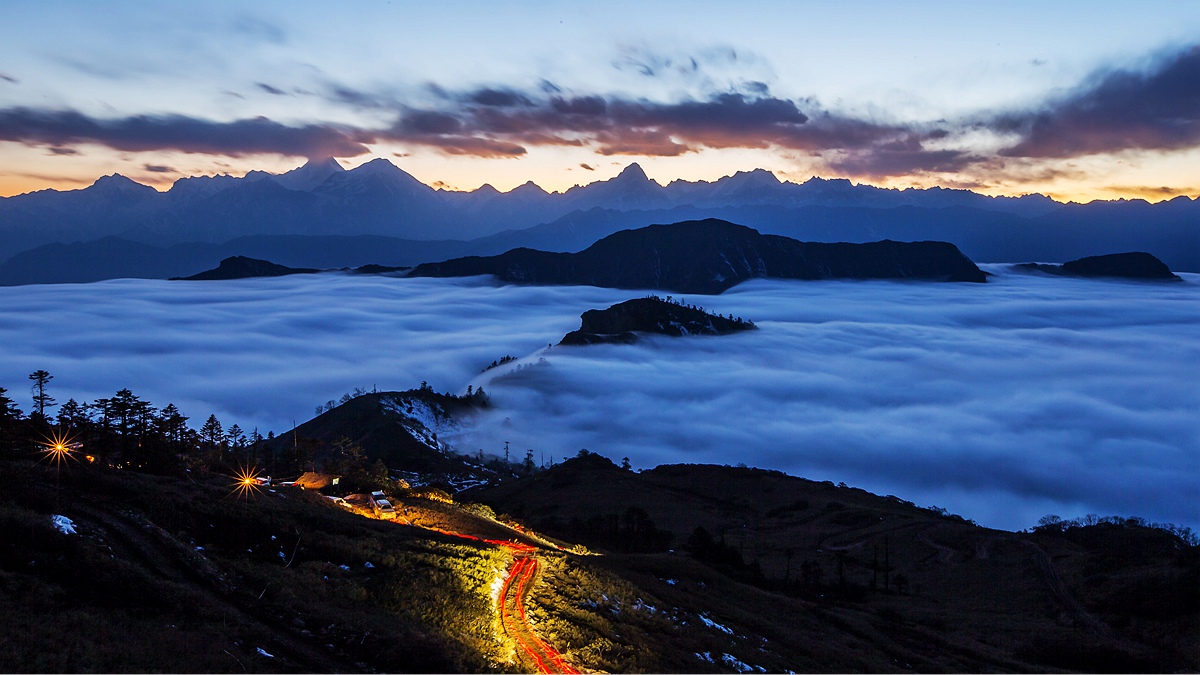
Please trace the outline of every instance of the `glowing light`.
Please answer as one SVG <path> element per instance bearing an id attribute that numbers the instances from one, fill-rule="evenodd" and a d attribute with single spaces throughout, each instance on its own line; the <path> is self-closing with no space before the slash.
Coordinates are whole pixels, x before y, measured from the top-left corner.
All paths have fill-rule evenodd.
<path id="1" fill-rule="evenodd" d="M 51 462 L 58 468 L 67 459 L 75 459 L 72 453 L 83 445 L 62 431 L 52 431 L 50 436 L 41 441 L 43 457 Z"/>
<path id="2" fill-rule="evenodd" d="M 239 498 L 247 499 L 256 495 L 260 490 L 258 478 L 261 472 L 255 467 L 241 467 L 234 474 L 235 481 L 232 485 L 233 489 L 230 494 L 236 494 Z"/>

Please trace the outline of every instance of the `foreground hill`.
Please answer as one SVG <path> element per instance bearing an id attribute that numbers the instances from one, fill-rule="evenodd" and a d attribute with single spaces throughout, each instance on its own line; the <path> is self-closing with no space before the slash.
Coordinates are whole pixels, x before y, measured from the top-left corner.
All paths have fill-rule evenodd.
<path id="1" fill-rule="evenodd" d="M 1189 670 L 1200 666 L 1200 548 L 1134 520 L 1112 519 L 1089 526 L 1066 527 L 1051 521 L 1030 534 L 989 530 L 935 508 L 921 508 L 900 499 L 758 469 L 679 465 L 633 473 L 595 455 L 585 455 L 536 475 L 463 495 L 518 517 L 539 530 L 625 556 L 608 556 L 602 564 L 658 593 L 689 587 L 704 596 L 701 581 L 681 578 L 681 558 L 705 564 L 716 573 L 756 588 L 776 606 L 807 615 L 829 635 L 860 630 L 866 644 L 885 649 L 896 661 L 872 664 L 869 656 L 839 661 L 848 670 L 1037 670 L 1132 671 Z M 819 641 L 803 627 L 783 640 L 798 648 L 820 650 Z"/>
<path id="2" fill-rule="evenodd" d="M 637 474 L 591 454 L 476 495 L 560 536 L 578 535 L 594 552 L 509 528 L 482 505 L 424 502 L 394 484 L 386 488 L 402 517 L 386 523 L 340 508 L 314 491 L 280 488 L 238 491 L 225 476 L 199 471 L 179 476 L 152 476 L 81 461 L 57 470 L 5 448 L 0 464 L 10 486 L 0 494 L 0 536 L 22 545 L 0 547 L 0 608 L 7 622 L 0 643 L 0 668 L 9 672 L 143 671 L 218 672 L 526 671 L 535 668 L 514 643 L 513 610 L 575 670 L 615 672 L 818 672 L 1149 671 L 1196 670 L 1200 551 L 1177 536 L 1130 522 L 1068 527 L 1051 522 L 1031 535 L 993 531 L 891 498 L 760 470 L 707 466 L 667 466 Z M 517 592 L 504 580 L 535 564 Z"/>
<path id="3" fill-rule="evenodd" d="M 416 266 L 409 276 L 455 277 L 491 274 L 506 282 L 551 284 L 582 284 L 615 288 L 664 290 L 681 293 L 717 294 L 751 278 L 818 279 L 910 279 L 985 282 L 985 274 L 951 244 L 943 242 L 901 242 L 885 241 L 863 244 L 806 243 L 774 235 L 763 235 L 756 230 L 721 220 L 707 219 L 624 231 L 608 236 L 575 255 L 518 248 L 498 256 L 461 258 Z"/>

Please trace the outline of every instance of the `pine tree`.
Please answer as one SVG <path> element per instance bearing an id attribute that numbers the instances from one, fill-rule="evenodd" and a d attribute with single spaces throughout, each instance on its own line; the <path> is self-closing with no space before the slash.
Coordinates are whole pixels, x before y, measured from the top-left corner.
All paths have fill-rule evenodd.
<path id="1" fill-rule="evenodd" d="M 55 399 L 46 393 L 46 386 L 53 377 L 49 372 L 39 369 L 28 376 L 34 383 L 31 389 L 33 396 L 34 405 L 37 409 L 36 415 L 43 420 L 46 420 L 45 411 L 46 407 L 51 406 L 55 403 Z"/>
<path id="2" fill-rule="evenodd" d="M 75 429 L 81 429 L 86 423 L 90 422 L 85 405 L 80 404 L 72 398 L 60 406 L 57 418 L 57 422 L 59 426 Z"/>
<path id="3" fill-rule="evenodd" d="M 6 395 L 7 389 L 0 387 L 0 422 L 8 423 L 17 421 L 22 418 L 22 413 L 13 400 Z"/>
<path id="4" fill-rule="evenodd" d="M 200 439 L 210 448 L 224 447 L 225 439 L 222 425 L 215 416 L 215 414 L 211 414 L 200 430 Z"/>

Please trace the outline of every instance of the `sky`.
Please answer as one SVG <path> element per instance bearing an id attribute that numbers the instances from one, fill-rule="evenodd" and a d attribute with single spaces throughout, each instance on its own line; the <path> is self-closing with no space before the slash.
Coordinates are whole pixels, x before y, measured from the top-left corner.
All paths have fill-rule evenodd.
<path id="1" fill-rule="evenodd" d="M 54 376 L 48 392 L 58 400 L 93 401 L 127 387 L 159 408 L 174 402 L 197 428 L 212 413 L 227 427 L 280 432 L 314 417 L 316 407 L 356 389 L 408 390 L 426 380 L 435 390 L 465 393 L 467 386 L 484 386 L 493 407 L 455 432 L 438 434 L 461 452 L 500 454 L 507 440 L 517 452 L 560 460 L 584 448 L 643 468 L 665 463 L 743 464 L 851 485 L 961 514 L 988 526 L 1022 530 L 1044 516 L 1133 515 L 1200 528 L 1200 433 L 1195 365 L 1200 362 L 1200 275 L 1184 274 L 1184 283 L 1145 283 L 1018 274 L 1003 265 L 988 265 L 988 284 L 753 280 L 717 296 L 687 297 L 686 301 L 756 321 L 758 330 L 720 337 L 647 338 L 637 344 L 545 348 L 579 326 L 580 314 L 646 293 L 581 286 L 514 286 L 483 279 L 402 279 L 333 273 L 215 282 L 132 280 L 0 288 L 0 383 L 26 412 L 30 409 L 28 373 L 44 368 Z M 507 354 L 536 367 L 482 369 Z"/>
<path id="2" fill-rule="evenodd" d="M 1200 5 L 1190 2 L 855 2 L 453 2 L 449 3 L 268 1 L 248 3 L 10 1 L 0 25 L 0 197 L 47 188 L 76 189 L 114 171 L 164 190 L 180 176 L 291 170 L 311 157 L 335 156 L 348 168 L 383 156 L 433 186 L 471 190 L 487 182 L 504 191 L 531 180 L 552 191 L 611 177 L 636 160 L 655 181 L 708 180 L 759 167 L 798 183 L 814 175 L 892 187 L 943 185 L 994 194 L 1046 193 L 1061 200 L 1196 197 L 1200 189 Z"/>

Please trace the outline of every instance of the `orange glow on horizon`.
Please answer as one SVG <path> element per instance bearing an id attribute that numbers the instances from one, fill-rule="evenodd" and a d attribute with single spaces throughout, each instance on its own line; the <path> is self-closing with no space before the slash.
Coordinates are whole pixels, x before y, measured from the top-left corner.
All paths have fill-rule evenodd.
<path id="1" fill-rule="evenodd" d="M 504 193 L 530 181 L 549 192 L 564 192 L 572 187 L 609 179 L 635 161 L 661 186 L 676 180 L 711 182 L 738 172 L 761 168 L 772 171 L 779 179 L 801 184 L 813 176 L 848 179 L 855 183 L 895 189 L 940 187 L 966 189 L 990 196 L 1046 195 L 1057 201 L 1089 202 L 1095 200 L 1140 199 L 1155 203 L 1181 196 L 1200 197 L 1200 150 L 1165 154 L 1095 156 L 1070 161 L 1071 170 L 1055 173 L 1062 161 L 1029 164 L 1016 173 L 992 173 L 987 169 L 969 167 L 959 174 L 917 174 L 893 177 L 840 175 L 823 167 L 820 160 L 778 150 L 733 148 L 701 151 L 677 157 L 633 156 L 601 156 L 581 149 L 532 147 L 522 159 L 495 159 L 452 156 L 426 149 L 398 152 L 404 148 L 377 146 L 369 155 L 337 160 L 344 168 L 352 169 L 374 159 L 385 158 L 425 184 L 439 189 L 471 191 L 487 183 Z M 48 157 L 42 149 L 0 142 L 0 196 L 7 197 L 49 189 L 64 191 L 87 188 L 102 176 L 117 173 L 162 192 L 170 189 L 175 180 L 190 176 L 244 175 L 255 169 L 280 174 L 302 165 L 305 159 L 267 155 L 250 155 L 234 158 L 165 152 L 121 153 L 88 145 L 77 155 Z M 171 169 L 161 172 L 145 170 L 151 164 Z"/>

